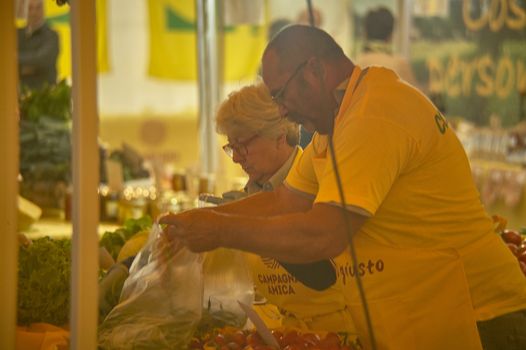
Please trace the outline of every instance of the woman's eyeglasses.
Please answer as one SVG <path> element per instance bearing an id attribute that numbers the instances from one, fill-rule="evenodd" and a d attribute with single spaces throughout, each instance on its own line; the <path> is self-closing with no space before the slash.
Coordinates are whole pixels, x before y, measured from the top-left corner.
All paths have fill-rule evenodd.
<path id="1" fill-rule="evenodd" d="M 256 134 L 244 141 L 240 142 L 233 143 L 229 143 L 225 145 L 222 147 L 225 153 L 231 158 L 233 158 L 234 151 L 236 151 L 237 152 L 239 156 L 244 157 L 249 154 L 248 153 L 248 145 L 260 135 Z"/>

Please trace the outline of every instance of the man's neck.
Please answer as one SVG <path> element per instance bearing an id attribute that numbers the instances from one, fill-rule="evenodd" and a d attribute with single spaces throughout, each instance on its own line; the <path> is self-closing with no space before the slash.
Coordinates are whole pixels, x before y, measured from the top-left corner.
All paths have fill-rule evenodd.
<path id="1" fill-rule="evenodd" d="M 336 88 L 342 83 L 351 77 L 355 67 L 354 63 L 352 61 L 348 60 L 342 67 L 338 75 L 339 80 L 335 87 Z"/>
<path id="2" fill-rule="evenodd" d="M 346 84 L 350 78 L 354 70 L 355 66 L 350 60 L 343 68 L 338 76 L 338 85 L 337 83 L 333 90 L 333 95 L 335 99 L 337 105 L 334 117 L 336 117 L 340 106 L 344 96 L 347 84 Z"/>

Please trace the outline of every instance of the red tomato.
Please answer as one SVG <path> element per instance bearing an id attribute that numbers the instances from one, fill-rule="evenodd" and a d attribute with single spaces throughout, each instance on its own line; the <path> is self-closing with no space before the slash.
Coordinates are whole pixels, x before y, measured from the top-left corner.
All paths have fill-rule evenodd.
<path id="1" fill-rule="evenodd" d="M 282 338 L 282 344 L 279 345 L 284 346 L 285 346 L 299 343 L 301 340 L 297 332 L 298 331 L 292 330 L 285 333 Z"/>
<path id="2" fill-rule="evenodd" d="M 521 235 L 516 231 L 514 230 L 504 230 L 501 236 L 506 243 L 513 243 L 519 246 L 521 245 L 522 241 Z"/>
<path id="3" fill-rule="evenodd" d="M 227 342 L 225 336 L 222 334 L 217 334 L 214 338 L 214 342 L 218 345 L 226 345 Z"/>
<path id="4" fill-rule="evenodd" d="M 240 331 L 237 331 L 231 335 L 231 341 L 237 344 L 241 347 L 245 346 L 247 344 L 246 339 L 246 337 L 243 331 L 239 330 Z"/>
<path id="5" fill-rule="evenodd" d="M 518 257 L 517 257 L 519 261 L 526 263 L 526 252 L 521 253 Z"/>
<path id="6" fill-rule="evenodd" d="M 513 243 L 506 243 L 506 244 L 514 256 L 518 256 L 519 251 L 519 247 Z"/>
<path id="7" fill-rule="evenodd" d="M 335 345 L 339 347 L 340 343 L 340 339 L 338 335 L 337 334 L 333 332 L 329 332 L 325 337 L 322 342 L 326 345 Z"/>
<path id="8" fill-rule="evenodd" d="M 281 331 L 277 330 L 272 330 L 271 332 L 274 337 L 280 345 L 281 347 L 282 343 L 283 333 Z"/>
<path id="9" fill-rule="evenodd" d="M 256 346 L 260 346 L 265 344 L 261 337 L 260 338 L 259 334 L 254 332 L 254 333 L 249 334 L 246 338 L 246 341 L 247 345 L 250 345 L 255 348 Z"/>
<path id="10" fill-rule="evenodd" d="M 317 334 L 311 333 L 306 333 L 301 335 L 302 342 L 307 345 L 311 347 L 320 343 L 320 338 Z"/>
<path id="11" fill-rule="evenodd" d="M 521 269 L 524 275 L 526 276 L 526 263 L 521 261 L 519 261 Z"/>

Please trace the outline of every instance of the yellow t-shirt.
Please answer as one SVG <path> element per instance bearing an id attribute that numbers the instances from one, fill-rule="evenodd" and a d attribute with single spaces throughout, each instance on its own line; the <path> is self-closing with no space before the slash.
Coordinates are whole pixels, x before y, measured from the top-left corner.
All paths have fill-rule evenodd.
<path id="1" fill-rule="evenodd" d="M 278 307 L 283 315 L 282 325 L 318 331 L 326 331 L 356 333 L 348 310 L 343 291 L 343 286 L 340 279 L 328 289 L 323 291 L 317 291 L 307 287 L 297 280 L 275 260 L 249 253 L 245 253 L 245 260 L 250 268 L 253 280 L 258 292 L 262 295 L 272 304 Z M 272 178 L 272 184 L 276 186 L 284 181 L 290 168 L 301 156 L 302 151 L 299 147 L 292 157 L 296 157 L 286 163 Z M 336 269 L 348 261 L 344 253 L 332 261 Z"/>
<path id="2" fill-rule="evenodd" d="M 491 221 L 480 202 L 478 193 L 473 182 L 468 160 L 460 142 L 443 117 L 426 97 L 409 85 L 400 80 L 394 72 L 385 68 L 371 67 L 354 91 L 361 69 L 357 66 L 351 75 L 339 113 L 336 117 L 333 140 L 346 203 L 350 209 L 371 215 L 358 234 L 363 235 L 381 244 L 398 248 L 439 249 L 455 248 L 461 256 L 477 320 L 483 320 L 526 307 L 526 280 L 520 271 L 516 260 L 493 231 Z M 328 137 L 316 134 L 286 179 L 287 186 L 316 196 L 315 203 L 341 203 L 332 164 L 328 156 Z"/>
<path id="3" fill-rule="evenodd" d="M 351 316 L 346 305 L 341 279 L 337 279 L 336 283 L 325 291 L 317 291 L 307 287 L 297 280 L 274 259 L 246 253 L 245 259 L 250 267 L 254 283 L 259 293 L 266 297 L 269 302 L 277 306 L 283 314 L 283 325 L 317 331 L 326 331 L 356 333 Z M 336 269 L 348 261 L 343 254 L 332 261 Z"/>

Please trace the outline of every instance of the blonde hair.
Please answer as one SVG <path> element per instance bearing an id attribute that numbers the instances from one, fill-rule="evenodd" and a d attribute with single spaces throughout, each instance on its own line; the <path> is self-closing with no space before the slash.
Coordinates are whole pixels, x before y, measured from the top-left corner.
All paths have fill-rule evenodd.
<path id="1" fill-rule="evenodd" d="M 220 106 L 216 115 L 216 129 L 218 133 L 235 137 L 240 137 L 257 134 L 261 136 L 272 137 L 277 137 L 283 134 L 286 134 L 287 143 L 292 146 L 299 144 L 299 128 L 298 124 L 292 122 L 281 116 L 277 105 L 273 102 L 267 87 L 262 83 L 257 84 L 246 86 L 237 91 L 231 93 L 225 101 Z"/>

